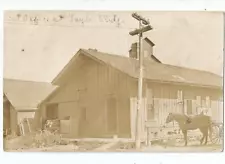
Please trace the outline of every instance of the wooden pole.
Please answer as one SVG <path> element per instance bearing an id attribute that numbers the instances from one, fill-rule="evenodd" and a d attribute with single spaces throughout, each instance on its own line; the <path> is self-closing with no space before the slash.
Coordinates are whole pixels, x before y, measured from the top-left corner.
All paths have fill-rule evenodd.
<path id="1" fill-rule="evenodd" d="M 140 33 L 139 36 L 139 70 L 140 68 L 139 72 L 138 87 L 138 93 L 137 106 L 136 123 L 136 148 L 139 149 L 140 147 L 140 142 L 141 144 L 140 137 L 140 132 L 141 128 L 140 121 L 140 112 L 142 103 L 142 99 L 143 83 L 143 68 L 142 68 L 143 66 L 142 61 L 143 63 L 142 50 L 142 33 Z M 141 21 L 139 21 L 139 28 L 141 28 Z"/>
<path id="2" fill-rule="evenodd" d="M 139 21 L 139 29 L 137 29 L 133 31 L 132 30 L 129 34 L 133 36 L 136 35 L 140 36 L 139 37 L 139 70 L 138 87 L 137 107 L 136 118 L 136 126 L 135 143 L 136 149 L 139 149 L 141 145 L 140 135 L 141 130 L 140 117 L 142 115 L 140 115 L 142 104 L 142 100 L 143 82 L 143 61 L 142 44 L 142 37 L 143 33 L 148 31 L 152 29 L 152 27 L 148 24 L 150 24 L 148 20 L 145 19 L 141 16 L 133 12 L 132 17 Z M 143 27 L 142 28 L 142 24 L 147 25 Z"/>

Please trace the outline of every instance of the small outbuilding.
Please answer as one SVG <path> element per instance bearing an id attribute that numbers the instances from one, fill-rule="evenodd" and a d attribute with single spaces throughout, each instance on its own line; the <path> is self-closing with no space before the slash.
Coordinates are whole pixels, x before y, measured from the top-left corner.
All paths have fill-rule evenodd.
<path id="1" fill-rule="evenodd" d="M 14 79 L 4 79 L 3 82 L 3 118 L 4 122 L 3 125 L 3 129 L 9 133 L 13 133 L 19 135 L 21 134 L 20 123 L 24 121 L 24 119 L 33 120 L 32 123 L 31 128 L 35 128 L 39 123 L 39 118 L 35 118 L 37 109 L 39 108 L 39 104 L 57 88 L 58 87 L 54 86 L 50 83 L 42 82 L 26 81 Z"/>

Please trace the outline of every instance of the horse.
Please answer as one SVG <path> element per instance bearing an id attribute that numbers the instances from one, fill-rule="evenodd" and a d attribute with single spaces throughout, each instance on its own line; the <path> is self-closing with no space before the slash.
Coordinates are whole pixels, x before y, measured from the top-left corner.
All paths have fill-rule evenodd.
<path id="1" fill-rule="evenodd" d="M 200 140 L 200 145 L 204 144 L 203 143 L 204 138 L 205 139 L 205 143 L 204 143 L 206 146 L 208 139 L 208 133 L 209 131 L 209 136 L 211 140 L 212 134 L 212 124 L 211 117 L 203 114 L 203 113 L 196 115 L 192 116 L 188 116 L 184 114 L 174 113 L 169 113 L 166 119 L 166 123 L 171 123 L 169 122 L 175 121 L 178 123 L 179 127 L 183 134 L 185 142 L 185 146 L 187 146 L 187 131 L 190 130 L 194 130 L 199 129 L 203 135 L 203 136 Z"/>

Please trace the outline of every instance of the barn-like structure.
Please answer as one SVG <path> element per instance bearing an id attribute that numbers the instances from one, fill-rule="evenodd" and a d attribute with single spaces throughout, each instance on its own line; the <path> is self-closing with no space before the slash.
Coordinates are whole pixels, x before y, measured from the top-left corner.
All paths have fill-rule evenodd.
<path id="1" fill-rule="evenodd" d="M 41 103 L 40 108 L 37 113 L 39 118 L 46 119 L 63 119 L 70 115 L 70 121 L 62 123 L 61 132 L 64 137 L 74 138 L 81 137 L 110 137 L 114 136 L 129 138 L 134 135 L 135 109 L 136 102 L 139 71 L 137 45 L 134 43 L 131 48 L 129 57 L 104 53 L 91 49 L 88 50 L 80 49 L 53 81 L 52 84 L 58 86 L 57 90 Z M 166 116 L 170 112 L 178 112 L 185 113 L 189 115 L 200 113 L 203 107 L 214 120 L 223 121 L 223 82 L 222 77 L 209 72 L 164 64 L 153 55 L 153 48 L 154 44 L 146 37 L 143 42 L 144 61 L 143 106 L 144 111 L 142 116 L 142 121 L 147 121 L 158 126 L 164 124 Z"/>

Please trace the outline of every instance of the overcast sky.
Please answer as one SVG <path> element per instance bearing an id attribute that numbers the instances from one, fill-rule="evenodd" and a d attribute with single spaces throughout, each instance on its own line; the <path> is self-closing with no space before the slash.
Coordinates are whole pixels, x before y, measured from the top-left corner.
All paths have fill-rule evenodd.
<path id="1" fill-rule="evenodd" d="M 38 81 L 46 81 L 50 82 L 80 48 L 94 48 L 104 52 L 127 56 L 130 46 L 133 41 L 137 41 L 137 37 L 128 35 L 128 32 L 138 27 L 138 22 L 131 17 L 131 12 L 74 12 L 70 11 L 64 12 L 20 12 L 6 12 L 4 20 L 4 77 Z M 210 71 L 222 75 L 223 59 L 224 19 L 222 13 L 216 12 L 138 12 L 144 17 L 149 19 L 154 29 L 144 34 L 146 36 L 155 43 L 154 52 L 155 56 L 164 63 Z"/>

